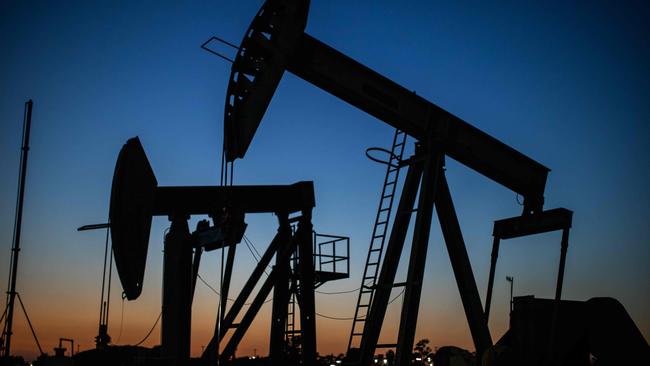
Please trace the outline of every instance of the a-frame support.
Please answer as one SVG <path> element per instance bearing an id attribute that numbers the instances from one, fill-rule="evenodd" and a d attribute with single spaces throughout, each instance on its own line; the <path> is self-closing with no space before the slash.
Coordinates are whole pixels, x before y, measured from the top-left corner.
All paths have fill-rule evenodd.
<path id="1" fill-rule="evenodd" d="M 299 222 L 297 231 L 293 237 L 287 214 L 278 214 L 279 224 L 278 232 L 258 263 L 241 291 L 230 308 L 218 323 L 213 337 L 202 355 L 210 364 L 214 362 L 220 342 L 224 339 L 228 329 L 234 329 L 232 335 L 218 356 L 223 362 L 233 358 L 237 347 L 270 293 L 274 290 L 270 344 L 270 357 L 280 363 L 285 357 L 284 336 L 289 290 L 289 262 L 292 254 L 297 250 L 299 254 L 298 267 L 298 279 L 300 283 L 299 299 L 301 319 L 301 328 L 303 333 L 302 350 L 302 364 L 307 365 L 314 364 L 316 357 L 315 304 L 311 209 L 303 209 Z M 255 296 L 250 306 L 245 312 L 239 323 L 235 323 L 235 319 L 240 315 L 245 302 L 251 294 L 274 255 L 276 259 L 275 265 Z"/>
<path id="2" fill-rule="evenodd" d="M 433 210 L 435 206 L 475 346 L 479 355 L 493 344 L 491 338 L 460 228 L 444 173 L 444 155 L 439 151 L 426 149 L 422 146 L 418 146 L 415 156 L 410 159 L 407 173 L 390 237 L 382 265 L 373 301 L 365 325 L 360 347 L 360 364 L 365 365 L 372 362 L 388 304 L 391 291 L 395 285 L 395 275 L 404 244 L 412 212 L 417 211 L 406 284 L 397 344 L 388 346 L 396 347 L 396 364 L 409 364 L 415 333 Z M 417 209 L 412 209 L 419 188 L 420 192 Z"/>

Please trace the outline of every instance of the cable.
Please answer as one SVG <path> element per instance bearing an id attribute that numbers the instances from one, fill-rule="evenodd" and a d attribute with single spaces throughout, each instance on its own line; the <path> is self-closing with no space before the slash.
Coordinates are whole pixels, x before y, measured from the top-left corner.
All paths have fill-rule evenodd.
<path id="1" fill-rule="evenodd" d="M 120 326 L 118 335 L 117 340 L 113 343 L 115 344 L 119 344 L 119 340 L 120 341 L 123 329 L 124 311 L 124 307 L 125 301 L 124 301 L 126 297 L 125 293 L 123 291 L 122 296 L 121 315 Z"/>
<path id="2" fill-rule="evenodd" d="M 198 279 L 205 285 L 213 292 L 219 296 L 220 296 L 220 293 L 215 289 L 208 283 L 202 278 L 200 274 L 197 274 Z M 226 300 L 233 301 L 234 301 L 233 299 L 229 298 Z"/>
<path id="3" fill-rule="evenodd" d="M 258 261 L 259 263 L 259 259 L 255 253 L 252 249 L 248 242 L 249 241 L 244 240 L 244 242 L 248 249 L 251 254 L 257 263 Z"/>
<path id="4" fill-rule="evenodd" d="M 338 317 L 330 316 L 318 313 L 317 311 L 315 314 L 320 317 L 332 320 L 339 320 L 343 321 L 352 320 L 355 318 L 349 317 Z"/>
<path id="5" fill-rule="evenodd" d="M 520 204 L 518 205 L 523 206 L 523 202 L 520 201 L 520 197 L 519 193 L 516 193 L 516 200 L 517 204 Z"/>
<path id="6" fill-rule="evenodd" d="M 135 347 L 139 346 L 146 341 L 153 331 L 157 325 L 161 317 L 162 313 L 161 311 L 154 324 L 147 334 L 141 341 L 136 344 L 135 343 Z"/>
<path id="7" fill-rule="evenodd" d="M 105 247 L 104 256 L 103 268 L 102 285 L 101 290 L 100 311 L 100 315 L 99 326 L 101 327 L 102 324 L 106 324 L 105 319 L 106 319 L 105 308 L 105 292 L 106 270 L 108 254 L 109 233 L 110 231 L 107 226 L 106 231 Z"/>
<path id="8" fill-rule="evenodd" d="M 405 289 L 402 289 L 402 291 L 392 299 L 389 301 L 387 305 L 390 305 L 391 304 L 404 293 Z"/>
<path id="9" fill-rule="evenodd" d="M 258 264 L 262 257 L 257 250 L 250 239 L 249 239 L 244 235 L 243 237 L 245 245 L 246 245 L 249 251 Z M 269 275 L 265 268 L 264 272 L 268 277 Z M 268 269 L 272 270 L 271 266 L 267 265 Z M 256 251 L 257 255 L 254 253 Z"/>
<path id="10" fill-rule="evenodd" d="M 316 313 L 316 315 L 327 319 L 334 320 L 342 320 L 340 321 L 354 320 L 354 318 L 352 317 L 338 317 L 326 315 L 318 313 Z M 402 291 L 389 301 L 387 305 L 391 304 L 396 300 L 403 294 L 405 290 L 403 288 Z M 365 319 L 365 315 L 364 317 L 360 317 L 359 319 Z"/>
<path id="11" fill-rule="evenodd" d="M 8 310 L 6 306 L 5 309 L 1 317 L 0 316 L 0 321 L 1 323 L 4 319 L 7 313 L 7 309 Z"/>
<path id="12" fill-rule="evenodd" d="M 261 258 L 262 256 L 256 248 L 255 246 L 249 238 L 245 235 L 243 235 L 243 238 L 250 243 L 250 244 L 253 248 L 255 252 L 256 252 L 258 257 Z"/>
<path id="13" fill-rule="evenodd" d="M 360 288 L 360 287 L 355 289 L 342 291 L 332 292 L 315 291 L 316 293 L 326 295 L 331 295 L 344 294 L 356 292 L 361 289 Z"/>
<path id="14" fill-rule="evenodd" d="M 218 296 L 220 296 L 220 293 L 212 286 L 203 279 L 200 274 L 197 274 L 198 279 L 205 285 L 214 293 Z M 268 303 L 268 302 L 272 301 L 273 298 L 271 296 L 271 298 L 265 301 L 264 304 Z M 228 301 L 234 302 L 236 300 L 228 297 L 227 300 Z M 246 303 L 243 305 L 248 306 L 249 306 L 253 303 Z"/>

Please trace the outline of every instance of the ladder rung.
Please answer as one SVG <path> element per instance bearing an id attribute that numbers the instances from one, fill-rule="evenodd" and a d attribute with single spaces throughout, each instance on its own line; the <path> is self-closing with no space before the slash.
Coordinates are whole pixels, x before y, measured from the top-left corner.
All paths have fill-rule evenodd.
<path id="1" fill-rule="evenodd" d="M 396 181 L 389 181 L 391 182 L 386 182 L 385 184 L 386 186 L 391 185 L 392 185 L 396 184 Z"/>
<path id="2" fill-rule="evenodd" d="M 351 335 L 356 336 L 361 336 L 365 333 L 354 333 Z"/>
<path id="3" fill-rule="evenodd" d="M 397 347 L 397 344 L 378 344 L 377 343 L 376 348 L 392 348 Z"/>
<path id="4" fill-rule="evenodd" d="M 369 304 L 359 304 L 358 307 L 368 307 L 371 305 Z"/>
<path id="5" fill-rule="evenodd" d="M 380 225 L 387 224 L 388 221 L 386 219 L 385 221 L 381 221 L 376 223 L 376 225 Z"/>
<path id="6" fill-rule="evenodd" d="M 369 250 L 371 251 L 369 252 L 380 251 L 383 249 L 379 248 L 374 248 Z"/>

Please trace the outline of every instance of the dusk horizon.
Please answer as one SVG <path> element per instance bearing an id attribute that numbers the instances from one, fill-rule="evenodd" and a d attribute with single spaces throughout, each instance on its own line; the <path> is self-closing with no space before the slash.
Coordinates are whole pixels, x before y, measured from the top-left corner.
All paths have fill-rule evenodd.
<path id="1" fill-rule="evenodd" d="M 573 213 L 563 278 L 562 300 L 584 301 L 609 296 L 621 303 L 647 343 L 650 338 L 650 167 L 650 69 L 650 6 L 644 2 L 613 3 L 469 4 L 323 1 L 312 0 L 305 32 L 485 133 L 534 162 L 535 171 L 520 179 L 527 184 L 548 166 L 541 205 L 511 189 L 507 169 L 493 173 L 461 153 L 447 153 L 440 171 L 446 178 L 482 308 L 486 306 L 495 221 L 522 215 L 527 210 L 566 208 Z M 51 355 L 60 338 L 74 339 L 74 352 L 96 349 L 106 230 L 76 231 L 80 226 L 108 222 L 113 176 L 120 151 L 130 138 L 138 137 L 159 187 L 220 186 L 224 144 L 224 109 L 232 64 L 199 47 L 213 35 L 237 45 L 263 1 L 239 2 L 142 3 L 4 1 L 0 5 L 0 116 L 0 254 L 0 273 L 9 273 L 25 101 L 34 100 L 17 287 L 43 351 Z M 315 87 L 288 65 L 244 157 L 234 161 L 233 186 L 265 186 L 312 182 L 315 202 L 310 219 L 315 233 L 349 237 L 349 275 L 324 283 L 315 291 L 316 349 L 319 355 L 346 354 L 387 167 L 366 157 L 367 148 L 391 149 L 396 128 L 325 90 L 329 80 Z M 419 301 L 414 340 L 428 339 L 431 349 L 452 345 L 474 353 L 477 327 L 468 320 L 467 295 L 461 295 L 440 213 L 433 210 Z M 511 285 L 514 297 L 533 295 L 537 299 L 555 299 L 563 233 L 557 231 L 501 241 L 487 327 L 494 343 L 510 329 Z M 126 300 L 116 267 L 113 263 L 108 328 L 112 345 L 160 346 L 164 243 L 173 215 L 161 209 L 152 220 L 141 292 L 136 300 Z M 203 252 L 191 306 L 191 357 L 200 357 L 215 333 L 224 251 Z M 228 303 L 230 308 L 281 226 L 282 216 L 270 212 L 245 214 L 246 232 L 236 251 Z M 273 290 L 236 348 L 236 356 L 269 355 Z M 396 286 L 389 292 L 387 309 L 377 344 L 397 343 L 405 287 Z M 11 353 L 34 361 L 40 354 L 21 308 L 15 307 Z M 409 222 L 394 284 L 406 282 L 417 211 Z M 397 180 L 391 226 L 408 170 L 405 163 Z M 208 48 L 234 60 L 237 50 L 213 40 Z M 245 302 L 251 303 L 277 261 L 275 256 Z M 419 153 L 415 136 L 406 138 L 403 161 Z M 187 224 L 191 233 L 208 214 L 191 214 Z M 375 149 L 368 154 L 381 160 L 390 157 Z M 492 157 L 467 148 L 478 156 Z"/>

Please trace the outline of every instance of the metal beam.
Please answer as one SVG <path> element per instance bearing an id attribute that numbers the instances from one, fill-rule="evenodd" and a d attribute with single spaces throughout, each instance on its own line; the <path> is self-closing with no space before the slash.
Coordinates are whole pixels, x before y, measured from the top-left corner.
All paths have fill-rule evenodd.
<path id="1" fill-rule="evenodd" d="M 275 283 L 276 278 L 278 274 L 277 268 L 274 268 L 264 282 L 257 295 L 243 317 L 241 321 L 236 327 L 234 333 L 226 345 L 220 357 L 223 360 L 228 360 L 234 353 L 239 343 L 250 326 L 255 317 L 264 303 Z M 288 265 L 291 253 L 292 253 L 295 247 L 294 245 L 286 245 L 280 250 L 278 263 Z"/>
<path id="2" fill-rule="evenodd" d="M 440 175 L 444 174 L 442 170 L 444 155 L 430 151 L 426 158 L 422 179 L 412 243 L 401 315 L 395 359 L 397 365 L 407 365 L 411 363 L 413 347 L 419 309 L 430 231 L 435 195 Z"/>
<path id="3" fill-rule="evenodd" d="M 544 190 L 549 169 L 521 153 L 443 109 L 338 51 L 305 33 L 298 44 L 293 57 L 287 66 L 288 71 L 362 110 L 424 142 L 431 136 L 434 141 L 439 141 L 444 148 L 445 154 L 504 186 L 524 196 L 524 203 L 528 211 L 538 211 L 542 208 Z"/>
<path id="4" fill-rule="evenodd" d="M 285 327 L 288 311 L 288 303 L 290 294 L 289 290 L 290 282 L 290 268 L 289 261 L 281 262 L 281 252 L 283 248 L 279 248 L 276 257 L 276 263 L 274 269 L 277 273 L 274 285 L 273 292 L 272 314 L 269 347 L 269 356 L 271 363 L 279 365 L 286 363 L 284 342 L 285 332 Z M 283 235 L 288 238 L 291 234 L 291 228 L 288 222 L 288 215 L 278 215 L 281 230 L 283 230 Z"/>
<path id="5" fill-rule="evenodd" d="M 508 239 L 559 230 L 572 227 L 572 216 L 573 212 L 564 208 L 557 208 L 541 212 L 534 215 L 518 216 L 500 220 L 494 222 L 493 236 L 503 239 Z"/>
<path id="6" fill-rule="evenodd" d="M 441 227 L 459 291 L 475 347 L 478 360 L 483 352 L 492 346 L 492 341 L 484 312 L 481 303 L 471 265 L 451 197 L 445 176 L 441 173 L 435 203 L 436 211 Z"/>
<path id="7" fill-rule="evenodd" d="M 200 267 L 200 263 L 203 251 L 203 247 L 199 247 L 194 249 L 194 257 L 192 261 L 192 271 L 191 294 L 191 298 L 192 302 L 195 294 L 196 284 L 198 276 L 198 272 Z"/>
<path id="8" fill-rule="evenodd" d="M 302 364 L 307 366 L 316 364 L 317 349 L 316 338 L 315 299 L 315 281 L 313 257 L 313 245 L 312 238 L 313 226 L 311 220 L 311 209 L 302 210 L 302 216 L 299 221 L 296 236 L 298 252 L 298 271 L 299 287 L 298 296 L 300 308 L 300 317 L 302 357 Z"/>
<path id="9" fill-rule="evenodd" d="M 312 181 L 304 181 L 289 185 L 232 186 L 206 186 L 184 187 L 157 187 L 155 195 L 155 201 L 153 209 L 153 215 L 168 215 L 173 213 L 202 214 L 213 214 L 218 208 L 228 206 L 238 208 L 247 213 L 255 213 L 296 212 L 306 208 L 315 208 L 315 199 Z"/>
<path id="10" fill-rule="evenodd" d="M 487 293 L 485 301 L 485 311 L 486 321 L 488 320 L 491 307 L 491 302 L 495 272 L 499 252 L 500 240 L 504 239 L 508 239 L 560 230 L 563 230 L 563 239 L 562 246 L 566 235 L 566 244 L 568 247 L 568 231 L 572 224 L 572 216 L 573 212 L 564 208 L 558 208 L 540 212 L 533 215 L 518 216 L 495 221 L 493 229 L 493 244 L 488 282 Z M 566 248 L 563 247 L 561 254 L 561 267 L 558 274 L 558 285 L 556 289 L 556 294 L 561 292 L 561 282 L 563 278 L 564 266 L 562 259 L 566 254 Z"/>
<path id="11" fill-rule="evenodd" d="M 278 232 L 261 258 L 234 302 L 220 324 L 218 318 L 215 328 L 215 333 L 203 352 L 202 358 L 210 360 L 215 356 L 218 344 L 224 337 L 228 329 L 232 327 L 235 319 L 243 307 L 248 298 L 275 254 L 278 248 L 282 244 L 286 244 L 286 240 L 280 232 Z M 217 332 L 219 326 L 222 330 L 219 335 Z"/>
<path id="12" fill-rule="evenodd" d="M 499 249 L 500 239 L 498 236 L 494 236 L 493 240 L 493 244 L 491 256 L 491 261 L 489 274 L 488 281 L 487 293 L 485 301 L 485 315 L 486 321 L 488 323 L 491 306 L 491 302 L 495 272 Z"/>
<path id="13" fill-rule="evenodd" d="M 228 300 L 230 284 L 231 280 L 234 261 L 237 245 L 229 245 L 224 273 L 223 282 L 220 289 L 221 293 L 220 313 L 221 321 L 225 315 L 227 300 Z"/>

